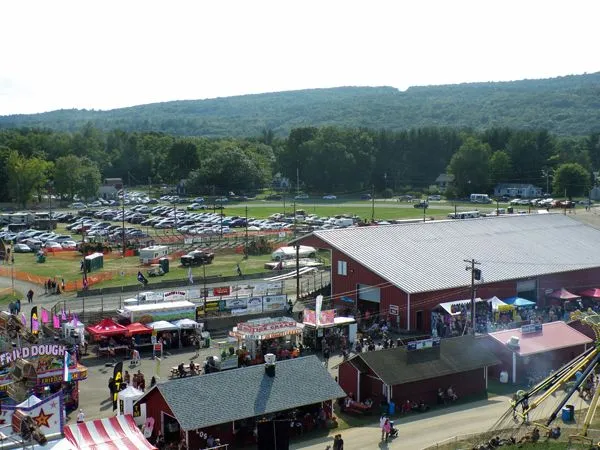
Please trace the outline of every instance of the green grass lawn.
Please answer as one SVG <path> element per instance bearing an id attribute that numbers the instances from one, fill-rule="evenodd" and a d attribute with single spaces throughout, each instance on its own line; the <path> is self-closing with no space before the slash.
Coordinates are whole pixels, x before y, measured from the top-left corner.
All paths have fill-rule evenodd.
<path id="1" fill-rule="evenodd" d="M 16 290 L 14 291 L 10 288 L 6 288 L 4 289 L 0 289 L 0 305 L 6 305 L 13 301 L 19 299 L 23 300 L 25 297 L 21 292 Z"/>
<path id="2" fill-rule="evenodd" d="M 139 257 L 114 258 L 105 258 L 104 267 L 101 272 L 113 272 L 113 279 L 94 284 L 94 288 L 101 287 L 118 286 L 138 283 L 136 276 L 139 269 L 148 278 L 150 286 L 155 281 L 159 281 L 175 279 L 188 279 L 188 268 L 179 267 L 179 260 L 171 261 L 170 272 L 160 277 L 148 277 L 147 272 L 150 267 L 139 264 Z M 83 278 L 79 269 L 81 256 L 77 255 L 68 259 L 61 257 L 48 256 L 45 263 L 37 263 L 34 254 L 15 254 L 15 270 L 26 272 L 45 278 L 63 278 L 67 281 L 79 281 Z M 265 262 L 271 261 L 270 255 L 252 256 L 245 260 L 241 254 L 217 254 L 212 264 L 206 266 L 206 276 L 222 275 L 227 276 L 236 275 L 238 262 L 243 274 L 263 272 Z M 197 282 L 203 278 L 205 269 L 201 266 L 192 268 L 193 279 Z"/>

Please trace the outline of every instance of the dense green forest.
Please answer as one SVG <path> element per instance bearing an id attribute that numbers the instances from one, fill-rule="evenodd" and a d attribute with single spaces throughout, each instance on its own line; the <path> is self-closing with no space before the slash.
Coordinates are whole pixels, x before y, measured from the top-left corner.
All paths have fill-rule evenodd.
<path id="1" fill-rule="evenodd" d="M 600 133 L 579 137 L 561 137 L 542 130 L 519 130 L 507 128 L 491 128 L 480 132 L 437 127 L 416 128 L 404 131 L 332 127 L 303 127 L 294 129 L 282 139 L 267 129 L 254 138 L 224 138 L 184 137 L 154 132 L 103 131 L 88 123 L 74 133 L 26 128 L 0 130 L 0 199 L 12 199 L 22 204 L 51 190 L 64 198 L 94 197 L 103 177 L 122 177 L 129 186 L 164 183 L 173 184 L 185 179 L 189 194 L 221 195 L 232 191 L 242 194 L 253 193 L 283 178 L 290 180 L 292 192 L 298 174 L 302 190 L 317 194 L 327 193 L 356 195 L 374 189 L 381 195 L 412 191 L 435 192 L 435 179 L 447 170 L 457 178 L 448 196 L 464 196 L 471 192 L 490 192 L 498 182 L 532 183 L 563 194 L 566 189 L 569 195 L 585 195 L 592 182 L 592 172 L 600 170 Z"/>
<path id="2" fill-rule="evenodd" d="M 0 116 L 0 128 L 36 127 L 75 132 L 88 123 L 103 131 L 117 129 L 129 132 L 162 132 L 175 135 L 217 137 L 242 137 L 258 135 L 263 129 L 272 130 L 278 137 L 286 137 L 293 128 L 333 126 L 337 127 L 383 129 L 394 131 L 427 127 L 449 127 L 481 131 L 489 128 L 500 127 L 523 130 L 545 129 L 557 135 L 583 136 L 600 130 L 600 73 L 548 79 L 490 83 L 473 83 L 441 86 L 413 87 L 402 92 L 390 87 L 344 87 L 251 95 L 205 100 L 177 101 L 137 106 L 108 111 L 64 110 L 28 115 Z"/>

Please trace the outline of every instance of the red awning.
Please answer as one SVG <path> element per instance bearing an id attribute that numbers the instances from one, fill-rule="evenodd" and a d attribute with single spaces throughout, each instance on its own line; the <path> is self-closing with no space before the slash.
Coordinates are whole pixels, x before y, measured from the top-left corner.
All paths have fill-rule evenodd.
<path id="1" fill-rule="evenodd" d="M 152 331 L 152 329 L 138 322 L 126 326 L 127 330 L 130 335 L 145 334 L 150 334 Z"/>
<path id="2" fill-rule="evenodd" d="M 563 300 L 573 300 L 581 298 L 580 296 L 573 294 L 565 289 L 561 288 L 552 292 L 549 296 L 551 298 Z"/>
<path id="3" fill-rule="evenodd" d="M 118 416 L 90 421 L 71 425 L 64 427 L 64 433 L 65 437 L 74 448 L 80 450 L 94 450 L 98 449 L 115 450 L 133 449 L 146 450 L 156 450 L 156 448 L 147 441 L 136 425 L 131 415 L 118 415 Z"/>
<path id="4" fill-rule="evenodd" d="M 103 319 L 100 323 L 86 328 L 89 333 L 95 336 L 104 336 L 123 335 L 129 333 L 126 327 L 119 324 L 110 319 Z"/>
<path id="5" fill-rule="evenodd" d="M 583 297 L 593 298 L 597 298 L 600 299 L 600 289 L 596 288 L 591 288 L 580 292 L 579 295 Z"/>

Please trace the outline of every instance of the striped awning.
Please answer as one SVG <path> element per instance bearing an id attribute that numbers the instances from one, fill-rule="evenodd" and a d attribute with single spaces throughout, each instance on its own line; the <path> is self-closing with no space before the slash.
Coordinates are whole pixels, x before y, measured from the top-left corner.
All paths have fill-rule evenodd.
<path id="1" fill-rule="evenodd" d="M 66 426 L 64 429 L 65 438 L 72 444 L 75 449 L 82 450 L 121 450 L 128 449 L 151 450 L 157 449 L 147 441 L 136 425 L 131 415 L 118 415 L 118 416 L 90 421 L 73 425 Z"/>

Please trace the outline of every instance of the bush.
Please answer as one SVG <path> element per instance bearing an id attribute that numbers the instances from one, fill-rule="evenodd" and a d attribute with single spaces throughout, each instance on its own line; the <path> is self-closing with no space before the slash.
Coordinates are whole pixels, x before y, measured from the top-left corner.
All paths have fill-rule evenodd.
<path id="1" fill-rule="evenodd" d="M 391 188 L 387 188 L 382 192 L 382 196 L 384 199 L 388 199 L 393 198 L 394 194 L 393 190 Z"/>

